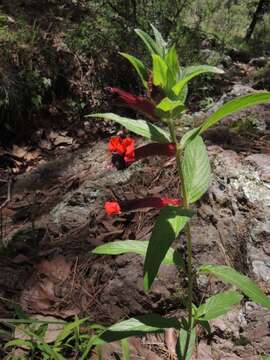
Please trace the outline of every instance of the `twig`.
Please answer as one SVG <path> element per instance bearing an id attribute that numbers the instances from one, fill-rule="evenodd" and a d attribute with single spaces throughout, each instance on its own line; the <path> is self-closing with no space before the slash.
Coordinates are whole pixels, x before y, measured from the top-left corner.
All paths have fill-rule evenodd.
<path id="1" fill-rule="evenodd" d="M 5 201 L 1 204 L 0 209 L 1 210 L 6 207 L 6 205 L 10 202 L 11 198 L 11 191 L 12 179 L 10 179 L 6 182 L 8 182 L 7 197 Z M 0 181 L 3 182 L 3 180 Z"/>
<path id="2" fill-rule="evenodd" d="M 8 182 L 7 197 L 5 201 L 0 205 L 0 225 L 1 231 L 0 229 L 1 237 L 1 244 L 3 241 L 3 209 L 7 206 L 11 199 L 11 194 L 12 182 L 12 178 L 11 178 L 6 182 Z M 2 180 L 1 180 L 2 182 L 4 181 Z"/>

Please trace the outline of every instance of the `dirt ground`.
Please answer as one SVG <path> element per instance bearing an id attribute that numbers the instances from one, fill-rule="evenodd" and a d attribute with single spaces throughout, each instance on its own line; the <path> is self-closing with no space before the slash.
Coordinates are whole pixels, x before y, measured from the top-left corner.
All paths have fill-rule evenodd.
<path id="1" fill-rule="evenodd" d="M 96 143 L 83 127 L 73 138 L 69 133 L 51 133 L 46 135 L 37 148 L 15 147 L 8 153 L 3 150 L 0 158 L 1 164 L 1 233 L 2 247 L 0 257 L 0 319 L 14 318 L 14 305 L 19 305 L 28 314 L 48 316 L 67 320 L 76 315 L 82 317 L 87 316 L 94 322 L 109 324 L 129 316 L 153 312 L 165 315 L 182 315 L 184 307 L 182 300 L 186 290 L 186 273 L 171 266 L 163 265 L 150 293 L 145 295 L 142 288 L 142 259 L 136 255 L 123 255 L 115 257 L 94 256 L 91 252 L 96 246 L 115 239 L 148 240 L 158 211 L 153 210 L 124 213 L 116 217 L 108 217 L 103 210 L 103 204 L 106 199 L 129 199 L 137 197 L 165 195 L 175 197 L 178 191 L 174 159 L 161 158 L 147 159 L 134 164 L 125 171 L 117 171 L 111 167 L 110 155 L 107 151 L 106 139 Z M 205 135 L 213 173 L 213 179 L 210 189 L 197 206 L 197 215 L 192 224 L 194 266 L 208 262 L 230 265 L 255 279 L 268 295 L 270 295 L 270 145 L 270 105 L 257 107 L 233 117 Z M 212 322 L 212 338 L 200 333 L 196 357 L 201 360 L 216 359 L 260 359 L 260 354 L 270 353 L 270 313 L 246 300 L 227 315 Z M 161 359 L 175 356 L 168 350 L 165 337 L 150 335 L 141 341 L 135 338 L 131 340 L 132 359 Z M 196 281 L 195 297 L 197 302 L 226 287 L 217 281 L 200 276 Z M 263 129 L 251 129 L 246 126 L 250 119 L 259 119 L 264 125 Z M 106 358 L 114 360 L 119 349 L 116 344 L 108 347 Z M 185 259 L 185 239 L 181 234 L 175 244 Z"/>

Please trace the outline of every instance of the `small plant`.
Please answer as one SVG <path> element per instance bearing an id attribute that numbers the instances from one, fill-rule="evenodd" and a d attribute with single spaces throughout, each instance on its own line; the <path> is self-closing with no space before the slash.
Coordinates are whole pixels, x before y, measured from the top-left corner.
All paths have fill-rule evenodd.
<path id="1" fill-rule="evenodd" d="M 230 267 L 216 264 L 204 264 L 194 271 L 192 259 L 192 240 L 189 221 L 195 214 L 195 210 L 191 207 L 207 190 L 211 181 L 210 166 L 207 151 L 201 136 L 209 128 L 225 117 L 242 109 L 262 103 L 270 102 L 270 93 L 264 92 L 243 96 L 228 102 L 208 117 L 202 125 L 189 131 L 180 138 L 175 124 L 184 112 L 189 81 L 200 74 L 207 73 L 221 74 L 224 72 L 216 67 L 204 65 L 180 67 L 176 49 L 168 44 L 156 28 L 152 25 L 155 40 L 142 30 L 135 30 L 152 56 L 152 68 L 148 69 L 138 58 L 125 53 L 121 53 L 134 67 L 139 76 L 145 90 L 146 96 L 136 96 L 111 87 L 110 91 L 118 96 L 121 101 L 146 117 L 151 121 L 135 120 L 110 113 L 89 115 L 93 117 L 113 121 L 123 126 L 129 131 L 149 139 L 153 142 L 136 150 L 132 138 L 116 137 L 110 140 L 109 149 L 112 153 L 114 163 L 118 169 L 123 169 L 135 161 L 145 156 L 160 155 L 175 156 L 181 192 L 178 199 L 156 198 L 136 199 L 121 203 L 113 201 L 106 202 L 105 209 L 109 215 L 145 207 L 151 207 L 161 209 L 149 241 L 126 240 L 113 242 L 97 247 L 93 253 L 114 255 L 131 252 L 144 256 L 144 290 L 149 291 L 157 275 L 161 264 L 174 264 L 185 269 L 184 262 L 178 252 L 170 246 L 177 239 L 181 231 L 185 232 L 187 247 L 187 265 L 188 289 L 185 301 L 187 308 L 187 317 L 182 319 L 161 317 L 157 314 L 149 314 L 128 319 L 112 325 L 100 336 L 99 341 L 106 342 L 125 339 L 134 335 L 141 336 L 149 332 L 162 332 L 168 328 L 174 328 L 178 334 L 176 350 L 179 359 L 184 360 L 190 359 L 196 345 L 196 328 L 200 326 L 209 330 L 209 321 L 228 312 L 236 304 L 240 303 L 244 295 L 270 310 L 270 300 L 252 280 Z M 219 293 L 210 297 L 202 305 L 194 304 L 193 286 L 195 277 L 201 274 L 214 276 L 237 289 Z M 158 122 L 168 129 L 157 126 Z"/>
<path id="2" fill-rule="evenodd" d="M 5 349 L 7 349 L 9 353 L 7 360 L 15 359 L 12 352 L 12 349 L 23 348 L 25 355 L 21 355 L 18 359 L 22 360 L 26 359 L 61 360 L 75 356 L 80 358 L 81 360 L 89 358 L 89 354 L 93 350 L 94 346 L 98 346 L 97 341 L 98 337 L 106 330 L 103 326 L 95 324 L 89 324 L 86 319 L 81 319 L 75 318 L 75 320 L 68 323 L 61 321 L 41 321 L 32 319 L 23 313 L 23 317 L 17 320 L 11 320 L 8 322 L 10 326 L 15 324 L 18 332 L 17 338 L 9 341 L 5 345 Z M 56 326 L 61 326 L 54 341 L 49 341 L 46 336 L 52 331 L 49 326 Z"/>

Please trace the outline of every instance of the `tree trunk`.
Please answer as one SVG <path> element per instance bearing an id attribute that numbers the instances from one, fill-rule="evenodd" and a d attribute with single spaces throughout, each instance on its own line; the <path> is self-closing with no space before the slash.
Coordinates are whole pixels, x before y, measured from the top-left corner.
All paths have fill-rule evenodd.
<path id="1" fill-rule="evenodd" d="M 257 23 L 261 18 L 267 10 L 267 4 L 269 0 L 259 0 L 257 7 L 254 13 L 253 14 L 252 20 L 247 30 L 245 38 L 246 41 L 249 41 L 253 33 Z"/>

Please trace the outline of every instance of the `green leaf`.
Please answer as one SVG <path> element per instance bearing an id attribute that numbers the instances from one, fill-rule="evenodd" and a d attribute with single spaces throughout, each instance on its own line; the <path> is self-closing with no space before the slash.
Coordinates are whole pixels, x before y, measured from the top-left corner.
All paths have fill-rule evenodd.
<path id="1" fill-rule="evenodd" d="M 33 347 L 33 343 L 31 341 L 20 339 L 15 339 L 13 340 L 12 340 L 6 343 L 4 347 L 5 349 L 9 347 L 26 347 L 28 349 L 32 349 Z"/>
<path id="2" fill-rule="evenodd" d="M 193 212 L 180 206 L 167 206 L 161 210 L 154 227 L 149 243 L 147 250 L 144 266 L 144 287 L 147 292 L 149 290 L 158 272 L 159 268 L 169 249 L 172 243 L 176 238 L 184 227 L 187 222 L 192 216 Z"/>
<path id="3" fill-rule="evenodd" d="M 167 97 L 163 99 L 162 99 L 160 103 L 156 106 L 156 112 L 158 116 L 162 118 L 166 118 L 171 117 L 169 118 L 174 118 L 178 116 L 183 112 L 184 108 L 184 106 L 181 100 L 172 100 Z"/>
<path id="4" fill-rule="evenodd" d="M 176 350 L 178 358 L 180 360 L 184 359 L 183 354 L 184 356 L 185 346 L 186 342 L 188 333 L 185 329 L 180 330 L 180 334 L 177 343 Z M 185 360 L 189 360 L 191 358 L 193 351 L 195 347 L 196 341 L 196 330 L 194 327 L 191 331 L 189 346 L 187 352 L 185 359 Z"/>
<path id="5" fill-rule="evenodd" d="M 188 202 L 192 203 L 198 200 L 207 190 L 209 186 L 211 179 L 210 165 L 206 148 L 202 139 L 200 136 L 197 136 L 186 146 L 182 163 L 182 168 L 185 185 L 188 197 Z"/>
<path id="6" fill-rule="evenodd" d="M 180 106 L 184 107 L 183 106 L 183 103 L 181 101 L 177 100 L 172 100 L 167 97 L 166 97 L 161 100 L 161 101 L 157 106 L 157 108 L 164 111 L 164 112 L 168 112 L 172 111 L 176 108 Z"/>
<path id="7" fill-rule="evenodd" d="M 99 246 L 92 251 L 95 254 L 114 255 L 118 255 L 126 253 L 135 253 L 144 257 L 146 256 L 147 249 L 150 241 L 130 240 L 118 240 L 120 241 L 115 241 L 104 244 Z M 170 265 L 174 264 L 180 267 L 184 267 L 183 260 L 177 250 L 170 248 L 162 262 L 162 264 Z"/>
<path id="8" fill-rule="evenodd" d="M 48 345 L 45 343 L 40 343 L 42 344 L 37 344 L 37 346 L 41 352 L 44 352 L 50 355 L 50 359 L 55 360 L 66 360 L 62 355 L 58 353 Z"/>
<path id="9" fill-rule="evenodd" d="M 163 89 L 166 88 L 167 82 L 167 77 L 168 69 L 167 65 L 163 59 L 158 55 L 154 55 L 156 54 L 152 55 L 153 63 L 153 71 L 152 69 L 153 75 L 153 82 L 155 86 L 159 86 L 163 88 Z"/>
<path id="10" fill-rule="evenodd" d="M 178 99 L 182 101 L 184 104 L 188 95 L 188 87 L 189 86 L 185 85 L 182 90 L 180 94 L 178 95 Z"/>
<path id="11" fill-rule="evenodd" d="M 96 344 L 100 342 L 99 337 L 98 335 L 94 335 L 90 337 L 84 349 L 84 351 L 82 355 L 80 356 L 80 360 L 84 360 L 89 359 L 89 352 L 91 351 L 92 347 L 96 345 Z"/>
<path id="12" fill-rule="evenodd" d="M 156 54 L 162 56 L 163 56 L 162 50 L 158 45 L 147 33 L 142 30 L 138 29 L 135 29 L 136 34 L 139 36 L 144 43 L 151 54 Z"/>
<path id="13" fill-rule="evenodd" d="M 270 356 L 264 356 L 263 355 L 262 360 L 270 360 Z"/>
<path id="14" fill-rule="evenodd" d="M 228 291 L 213 296 L 207 299 L 205 304 L 201 305 L 198 309 L 197 313 L 197 317 L 201 320 L 205 320 L 207 321 L 212 320 L 220 316 L 225 314 L 229 311 L 230 311 L 232 306 L 236 304 L 240 303 L 243 297 L 242 295 L 235 291 Z"/>
<path id="15" fill-rule="evenodd" d="M 199 132 L 199 128 L 194 128 L 190 130 L 185 133 L 181 139 L 180 144 L 181 148 L 183 148 L 189 143 L 197 136 Z"/>
<path id="16" fill-rule="evenodd" d="M 64 339 L 74 332 L 74 330 L 80 326 L 82 324 L 87 321 L 88 318 L 83 318 L 85 319 L 79 319 L 67 324 L 64 327 L 58 335 L 55 341 L 56 346 L 61 343 Z"/>
<path id="17" fill-rule="evenodd" d="M 200 134 L 215 124 L 220 120 L 231 114 L 249 107 L 264 103 L 270 103 L 270 92 L 261 92 L 263 93 L 258 93 L 246 95 L 232 100 L 228 102 L 211 115 L 204 123 L 200 126 L 199 131 Z"/>
<path id="18" fill-rule="evenodd" d="M 263 306 L 268 309 L 270 309 L 270 298 L 266 296 L 260 288 L 250 279 L 246 276 L 238 272 L 232 268 L 224 265 L 207 264 L 200 267 L 199 270 L 200 273 L 208 273 L 215 276 L 225 282 L 234 285 L 240 289 L 245 295 L 255 302 Z"/>
<path id="19" fill-rule="evenodd" d="M 150 24 L 154 33 L 156 43 L 158 47 L 162 52 L 162 56 L 164 56 L 166 52 L 167 48 L 167 43 L 164 39 L 162 35 L 156 28 L 153 24 Z"/>
<path id="20" fill-rule="evenodd" d="M 180 80 L 173 88 L 173 92 L 178 96 L 182 91 L 184 87 L 189 81 L 195 77 L 204 73 L 213 73 L 222 74 L 225 72 L 222 70 L 217 68 L 217 67 L 205 65 L 200 65 L 198 66 L 192 66 L 185 68 L 184 73 L 183 79 Z"/>
<path id="21" fill-rule="evenodd" d="M 172 48 L 171 46 L 165 57 L 165 61 L 168 67 L 168 70 L 170 74 L 169 78 L 170 77 L 171 78 L 170 85 L 172 87 L 181 75 L 181 69 L 179 64 L 178 57 L 175 46 L 173 44 Z"/>
<path id="22" fill-rule="evenodd" d="M 129 344 L 127 339 L 122 339 L 121 341 L 121 345 L 123 356 L 123 360 L 130 360 L 129 349 Z"/>
<path id="23" fill-rule="evenodd" d="M 167 328 L 179 328 L 182 326 L 176 318 L 164 318 L 156 314 L 148 314 L 122 321 L 111 326 L 102 334 L 96 342 L 100 344 L 106 342 L 106 343 L 116 341 L 127 338 L 131 336 L 142 336 L 148 333 L 157 332 L 161 332 Z"/>
<path id="24" fill-rule="evenodd" d="M 136 134 L 160 143 L 170 143 L 171 139 L 169 133 L 153 124 L 144 120 L 135 120 L 124 117 L 111 113 L 106 113 L 102 114 L 93 114 L 86 116 L 89 117 L 101 118 L 105 120 L 110 120 L 115 122 L 123 126 L 128 130 Z"/>
<path id="25" fill-rule="evenodd" d="M 16 315 L 19 319 L 30 320 L 31 320 L 30 317 L 30 316 L 25 313 L 20 305 L 17 305 L 15 304 L 14 308 Z"/>
<path id="26" fill-rule="evenodd" d="M 131 55 L 126 53 L 120 52 L 120 54 L 130 62 L 136 70 L 144 86 L 147 90 L 148 86 L 147 80 L 148 76 L 147 71 L 144 65 L 140 60 L 135 57 Z"/>
<path id="27" fill-rule="evenodd" d="M 211 333 L 211 327 L 209 322 L 207 321 L 202 320 L 198 320 L 198 324 L 202 325 L 201 326 L 207 333 L 209 336 Z"/>

